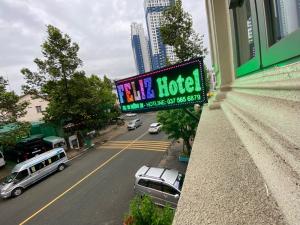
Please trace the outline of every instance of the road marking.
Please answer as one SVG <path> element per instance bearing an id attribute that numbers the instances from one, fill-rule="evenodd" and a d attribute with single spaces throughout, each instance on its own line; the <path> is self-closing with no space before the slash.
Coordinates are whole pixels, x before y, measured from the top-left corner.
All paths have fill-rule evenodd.
<path id="1" fill-rule="evenodd" d="M 136 143 L 141 143 L 139 142 L 143 143 L 145 142 L 148 143 L 163 143 L 168 144 L 171 142 L 167 141 L 156 141 L 144 140 L 140 140 L 135 142 Z M 130 141 L 109 141 L 105 143 L 130 143 L 133 141 L 128 140 Z"/>
<path id="2" fill-rule="evenodd" d="M 40 213 L 62 197 L 73 189 L 85 180 L 103 167 L 115 158 L 124 151 L 131 145 L 129 144 L 126 146 L 121 150 L 117 153 L 115 154 L 88 174 L 78 181 L 73 185 L 65 191 L 51 201 L 41 208 L 34 213 L 26 219 L 19 224 L 20 225 L 22 225 L 26 223 Z M 130 143 L 134 143 L 148 133 L 148 131 L 147 131 L 141 135 L 137 138 Z"/>
<path id="3" fill-rule="evenodd" d="M 151 141 L 141 140 L 133 143 L 128 141 L 110 141 L 101 146 L 101 148 L 108 149 L 119 149 L 123 147 L 125 143 L 126 144 L 129 144 L 129 149 L 143 150 L 150 151 L 166 151 L 169 147 L 171 144 L 171 142 L 161 141 Z"/>
<path id="4" fill-rule="evenodd" d="M 155 149 L 168 149 L 169 146 L 156 146 L 140 145 L 130 145 L 129 148 L 136 147 L 146 148 Z M 108 146 L 103 146 L 100 148 L 117 148 L 119 149 L 123 147 L 122 145 L 106 145 Z"/>
<path id="5" fill-rule="evenodd" d="M 153 149 L 142 147 L 130 147 L 132 146 L 128 147 L 128 150 L 136 150 L 151 151 L 155 151 L 164 152 L 168 149 L 163 149 L 159 148 L 161 149 L 157 148 L 158 149 L 152 148 Z M 105 149 L 119 149 L 119 147 L 102 147 Z"/>

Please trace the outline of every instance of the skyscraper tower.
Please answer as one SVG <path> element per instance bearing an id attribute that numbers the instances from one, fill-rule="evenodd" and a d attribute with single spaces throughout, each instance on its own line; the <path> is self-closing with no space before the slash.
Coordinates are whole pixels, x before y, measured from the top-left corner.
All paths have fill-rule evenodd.
<path id="1" fill-rule="evenodd" d="M 158 69 L 166 66 L 167 57 L 170 62 L 176 62 L 176 57 L 174 52 L 173 47 L 163 44 L 162 39 L 160 32 L 161 19 L 163 11 L 171 5 L 175 3 L 175 0 L 145 0 L 144 5 L 148 35 L 150 42 L 150 49 L 152 65 L 152 69 Z"/>
<path id="2" fill-rule="evenodd" d="M 137 73 L 140 74 L 151 71 L 151 65 L 149 47 L 149 43 L 146 37 L 145 38 L 144 30 L 142 24 L 135 23 L 131 23 L 131 40 L 133 52 L 136 68 Z"/>

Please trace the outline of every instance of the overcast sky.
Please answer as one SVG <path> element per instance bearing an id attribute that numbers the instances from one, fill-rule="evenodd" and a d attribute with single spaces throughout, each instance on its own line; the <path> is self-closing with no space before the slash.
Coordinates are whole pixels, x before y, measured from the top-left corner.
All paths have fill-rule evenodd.
<path id="1" fill-rule="evenodd" d="M 0 0 L 0 74 L 9 80 L 10 90 L 14 90 L 17 94 L 21 94 L 21 86 L 24 82 L 20 70 L 25 67 L 29 68 L 34 71 L 36 67 L 33 61 L 36 57 L 41 58 L 41 45 L 46 37 L 46 25 L 49 24 L 56 26 L 63 32 L 68 34 L 74 42 L 78 43 L 80 47 L 79 56 L 84 63 L 83 68 L 87 75 L 96 74 L 102 77 L 105 73 L 110 78 L 116 78 L 136 75 L 134 62 L 130 38 L 130 24 L 133 22 L 143 23 L 145 28 L 145 17 L 143 5 L 144 0 L 44 0 Z M 205 35 L 204 41 L 206 47 L 209 47 L 206 14 L 204 0 L 182 0 L 184 9 L 192 15 L 195 30 L 199 33 Z M 207 56 L 206 63 L 211 68 L 210 56 Z"/>

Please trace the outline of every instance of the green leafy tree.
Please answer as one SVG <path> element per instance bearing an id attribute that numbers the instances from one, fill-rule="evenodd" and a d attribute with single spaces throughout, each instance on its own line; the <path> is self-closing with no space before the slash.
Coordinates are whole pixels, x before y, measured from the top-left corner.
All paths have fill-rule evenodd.
<path id="1" fill-rule="evenodd" d="M 41 46 L 44 59 L 40 59 L 36 58 L 34 61 L 38 68 L 38 72 L 32 72 L 26 68 L 22 69 L 21 72 L 25 77 L 26 81 L 26 85 L 22 86 L 25 93 L 38 93 L 44 94 L 43 90 L 40 89 L 49 81 L 60 81 L 64 87 L 64 92 L 61 98 L 68 99 L 69 95 L 68 84 L 69 80 L 74 74 L 82 63 L 78 56 L 79 47 L 77 43 L 73 43 L 71 39 L 68 34 L 63 34 L 59 29 L 51 25 L 47 25 L 47 30 L 48 36 L 46 40 Z"/>
<path id="2" fill-rule="evenodd" d="M 157 118 L 158 122 L 162 123 L 163 125 L 162 129 L 169 135 L 168 138 L 178 140 L 176 139 L 182 138 L 188 152 L 188 154 L 190 154 L 192 147 L 190 143 L 190 139 L 195 136 L 198 123 L 195 119 L 191 118 L 191 116 L 181 109 L 174 109 L 176 110 L 171 110 L 159 111 L 157 115 Z M 201 114 L 194 111 L 193 113 L 195 117 L 199 117 L 200 115 Z"/>
<path id="3" fill-rule="evenodd" d="M 177 0 L 174 4 L 164 11 L 160 30 L 163 42 L 163 43 L 174 47 L 174 51 L 178 59 L 178 62 L 182 62 L 193 58 L 202 57 L 204 58 L 207 53 L 207 49 L 203 45 L 203 36 L 201 36 L 194 31 L 192 27 L 193 24 L 191 15 L 183 10 L 181 0 Z M 169 136 L 169 138 L 177 139 L 182 138 L 189 155 L 190 154 L 191 148 L 190 139 L 195 136 L 198 122 L 194 119 L 182 109 L 177 109 L 175 110 L 159 111 L 156 119 L 163 124 L 163 129 Z M 209 87 L 209 81 L 206 75 L 206 67 L 205 69 L 205 76 L 206 90 L 208 93 Z M 200 113 L 194 112 L 192 108 L 190 110 L 196 117 L 200 118 Z"/>
<path id="4" fill-rule="evenodd" d="M 182 62 L 188 60 L 199 57 L 203 57 L 204 58 L 207 54 L 207 50 L 203 44 L 203 35 L 200 35 L 194 31 L 192 27 L 193 23 L 191 15 L 183 10 L 181 0 L 176 0 L 175 4 L 166 9 L 163 13 L 162 22 L 160 29 L 161 34 L 163 43 L 174 47 L 174 51 L 178 59 L 178 62 Z M 206 66 L 204 66 L 205 79 L 206 89 L 208 93 L 210 84 L 209 80 Z M 167 58 L 167 62 L 170 63 L 170 62 Z"/>
<path id="5" fill-rule="evenodd" d="M 130 206 L 130 210 L 129 215 L 126 215 L 124 220 L 124 224 L 129 225 L 171 225 L 174 215 L 174 211 L 168 207 L 165 207 L 162 209 L 156 206 L 148 195 L 141 198 L 137 196 L 131 201 Z"/>
<path id="6" fill-rule="evenodd" d="M 193 24 L 191 15 L 183 10 L 182 5 L 182 0 L 177 0 L 174 5 L 171 6 L 164 11 L 162 19 L 162 23 L 160 29 L 161 34 L 163 43 L 174 47 L 174 51 L 180 62 L 193 58 L 204 56 L 207 54 L 207 49 L 203 47 L 203 36 L 201 36 L 194 31 L 192 27 Z"/>
<path id="7" fill-rule="evenodd" d="M 28 135 L 30 127 L 28 123 L 23 122 L 19 122 L 18 119 L 26 114 L 25 110 L 28 104 L 26 101 L 20 102 L 20 97 L 12 91 L 7 91 L 6 87 L 8 84 L 6 80 L 0 75 L 0 128 L 6 127 L 7 129 L 2 131 L 0 134 L 0 145 L 3 146 L 14 145 L 18 139 Z"/>
<path id="8" fill-rule="evenodd" d="M 34 61 L 38 68 L 37 72 L 33 72 L 25 68 L 21 70 L 26 80 L 26 85 L 22 86 L 25 93 L 37 93 L 47 98 L 50 102 L 44 115 L 44 120 L 59 123 L 62 121 L 79 123 L 83 122 L 87 127 L 97 128 L 101 127 L 109 118 L 107 109 L 112 106 L 115 100 L 115 96 L 112 92 L 112 82 L 105 76 L 102 80 L 95 75 L 88 78 L 83 71 L 78 70 L 82 63 L 78 56 L 79 47 L 77 43 L 73 43 L 71 39 L 67 34 L 63 34 L 59 29 L 51 25 L 47 25 L 47 30 L 48 36 L 45 42 L 41 45 L 42 51 L 43 59 L 35 59 Z"/>

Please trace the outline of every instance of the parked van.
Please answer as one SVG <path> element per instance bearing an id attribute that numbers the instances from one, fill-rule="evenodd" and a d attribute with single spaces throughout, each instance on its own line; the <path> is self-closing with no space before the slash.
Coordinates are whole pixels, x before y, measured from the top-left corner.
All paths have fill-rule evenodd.
<path id="1" fill-rule="evenodd" d="M 143 166 L 135 173 L 135 182 L 134 186 L 135 192 L 138 196 L 142 196 L 146 195 L 150 196 L 155 204 L 163 206 L 168 205 L 173 208 L 176 208 L 181 192 L 182 187 L 184 179 L 184 175 L 178 171 L 173 169 L 162 168 Z"/>
<path id="2" fill-rule="evenodd" d="M 55 136 L 49 136 L 44 138 L 43 139 L 43 140 L 45 144 L 48 148 L 52 149 L 60 147 L 64 148 L 66 151 L 67 147 L 66 142 L 64 138 Z"/>
<path id="3" fill-rule="evenodd" d="M 26 188 L 46 176 L 56 171 L 60 171 L 64 170 L 68 162 L 68 159 L 65 152 L 63 148 L 58 148 L 51 150 L 40 155 L 38 155 L 30 159 L 16 165 L 12 170 L 11 174 L 5 178 L 4 182 L 0 186 L 0 196 L 3 198 L 7 198 L 11 196 L 17 196 L 21 195 Z"/>
<path id="4" fill-rule="evenodd" d="M 30 137 L 23 139 L 15 145 L 15 147 L 7 149 L 3 152 L 7 160 L 11 160 L 16 162 L 19 163 L 35 156 L 41 154 L 47 150 L 52 148 L 47 149 L 44 142 L 43 141 L 43 136 L 42 134 L 38 134 L 36 135 L 31 135 Z"/>
<path id="5" fill-rule="evenodd" d="M 1 167 L 5 166 L 6 162 L 5 162 L 3 153 L 0 151 L 0 167 Z"/>
<path id="6" fill-rule="evenodd" d="M 141 119 L 138 118 L 138 119 L 133 120 L 129 122 L 127 126 L 128 130 L 136 129 L 138 127 L 142 125 L 142 123 Z"/>

